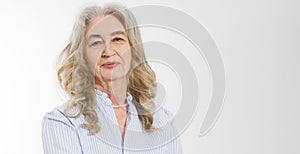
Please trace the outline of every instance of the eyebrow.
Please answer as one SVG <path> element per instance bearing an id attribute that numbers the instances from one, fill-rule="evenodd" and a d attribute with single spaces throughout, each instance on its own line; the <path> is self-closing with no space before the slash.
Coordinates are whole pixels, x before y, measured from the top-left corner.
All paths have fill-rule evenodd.
<path id="1" fill-rule="evenodd" d="M 94 37 L 99 38 L 103 39 L 102 38 L 102 36 L 98 34 L 91 34 L 90 37 L 89 35 L 87 40 L 89 40 Z"/>
<path id="2" fill-rule="evenodd" d="M 125 31 L 122 31 L 121 30 L 113 32 L 109 35 L 113 36 L 114 35 L 119 35 L 119 34 L 123 35 L 127 36 L 126 35 Z"/>
<path id="3" fill-rule="evenodd" d="M 125 31 L 117 30 L 119 31 L 115 31 L 110 34 L 110 36 L 119 35 L 119 34 L 123 35 L 127 36 L 126 35 Z M 92 35 L 88 36 L 88 40 L 94 37 L 101 38 L 102 40 L 103 37 L 99 34 L 90 34 Z"/>

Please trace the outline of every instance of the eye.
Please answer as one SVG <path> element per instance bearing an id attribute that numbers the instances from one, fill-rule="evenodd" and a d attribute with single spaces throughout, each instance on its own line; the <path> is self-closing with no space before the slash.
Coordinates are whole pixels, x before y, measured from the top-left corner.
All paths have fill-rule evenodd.
<path id="1" fill-rule="evenodd" d="M 124 39 L 120 37 L 116 37 L 111 40 L 114 42 L 120 42 L 124 41 Z"/>
<path id="2" fill-rule="evenodd" d="M 90 46 L 93 47 L 98 46 L 103 44 L 103 42 L 101 41 L 95 41 L 91 43 Z"/>

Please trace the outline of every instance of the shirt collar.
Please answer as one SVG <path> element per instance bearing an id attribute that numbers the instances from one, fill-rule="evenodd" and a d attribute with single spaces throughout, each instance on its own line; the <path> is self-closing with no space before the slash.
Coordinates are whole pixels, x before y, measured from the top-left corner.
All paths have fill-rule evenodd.
<path id="1" fill-rule="evenodd" d="M 95 92 L 98 99 L 98 97 L 102 98 L 100 99 L 105 101 L 101 101 L 102 102 L 107 105 L 112 105 L 112 104 L 108 97 L 108 94 L 104 92 L 97 89 L 95 89 Z M 128 92 L 126 93 L 127 97 L 128 98 L 126 98 L 129 105 L 131 105 L 133 100 L 133 99 L 132 95 Z"/>

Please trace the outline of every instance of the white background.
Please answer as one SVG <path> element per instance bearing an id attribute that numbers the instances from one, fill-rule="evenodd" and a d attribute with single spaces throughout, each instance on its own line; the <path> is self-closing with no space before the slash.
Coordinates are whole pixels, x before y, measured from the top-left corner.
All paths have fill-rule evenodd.
<path id="1" fill-rule="evenodd" d="M 224 62 L 226 77 L 226 97 L 221 115 L 213 129 L 205 137 L 197 137 L 202 117 L 208 102 L 211 88 L 207 67 L 203 62 L 203 67 L 195 66 L 203 69 L 196 71 L 202 86 L 200 92 L 202 104 L 197 117 L 181 136 L 182 143 L 185 153 L 222 154 L 254 154 L 279 154 L 286 153 L 293 154 L 300 153 L 300 103 L 300 44 L 300 0 L 245 0 L 175 1 L 143 0 L 135 1 L 121 1 L 129 7 L 147 4 L 156 4 L 172 7 L 191 15 L 207 29 L 214 39 L 219 49 Z M 1 106 L 0 119 L 1 123 L 0 130 L 0 153 L 42 153 L 41 130 L 41 122 L 44 114 L 63 102 L 63 98 L 59 97 L 58 88 L 55 72 L 55 61 L 59 52 L 63 49 L 71 32 L 75 17 L 81 8 L 87 1 L 80 0 L 76 1 L 70 0 L 61 1 L 57 0 L 45 1 L 32 0 L 20 1 L 0 1 L 0 18 L 1 22 L 0 29 L 0 64 L 1 74 L 0 81 Z M 154 31 L 162 31 L 162 29 L 142 29 L 143 40 L 155 40 Z M 156 38 L 162 38 L 171 45 L 174 37 L 166 37 L 160 36 Z M 166 106 L 170 107 L 172 111 L 176 112 L 177 108 L 167 102 Z M 157 70 L 162 82 L 165 80 L 161 70 Z M 168 95 L 174 95 L 179 91 L 173 90 Z M 188 52 L 184 54 L 188 57 L 192 57 Z M 157 34 L 168 36 L 162 32 Z M 175 48 L 183 48 L 184 44 Z M 203 61 L 200 56 L 199 60 Z"/>

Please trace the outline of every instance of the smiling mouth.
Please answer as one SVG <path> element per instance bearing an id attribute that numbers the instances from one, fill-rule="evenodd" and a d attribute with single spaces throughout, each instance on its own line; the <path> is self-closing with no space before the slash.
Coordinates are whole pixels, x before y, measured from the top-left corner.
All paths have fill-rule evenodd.
<path id="1" fill-rule="evenodd" d="M 101 65 L 101 66 L 105 68 L 109 69 L 113 68 L 119 64 L 121 63 L 118 62 L 108 62 Z"/>

